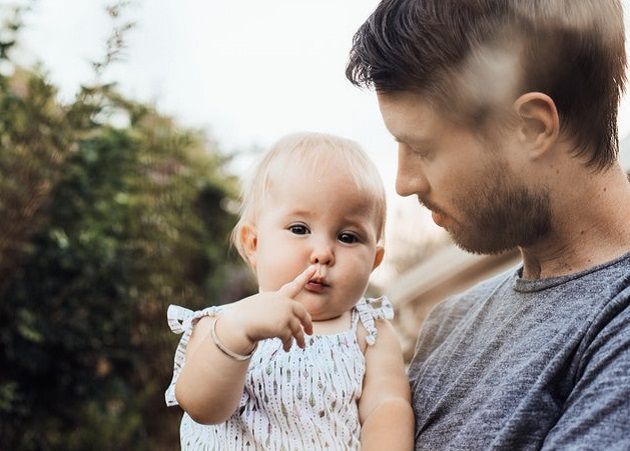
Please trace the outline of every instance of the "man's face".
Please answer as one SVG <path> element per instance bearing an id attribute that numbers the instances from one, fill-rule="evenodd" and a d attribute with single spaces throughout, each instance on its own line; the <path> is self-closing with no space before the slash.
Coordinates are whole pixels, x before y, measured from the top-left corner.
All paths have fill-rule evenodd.
<path id="1" fill-rule="evenodd" d="M 551 225 L 551 209 L 547 189 L 528 182 L 527 170 L 523 170 L 517 141 L 509 131 L 500 139 L 483 139 L 463 126 L 457 125 L 438 114 L 421 95 L 411 92 L 390 93 L 379 93 L 378 98 L 380 109 L 386 126 L 398 143 L 398 167 L 396 190 L 402 196 L 417 195 L 420 202 L 432 211 L 434 221 L 449 232 L 456 244 L 467 251 L 478 253 L 497 253 L 514 247 L 531 245 L 549 233 Z"/>

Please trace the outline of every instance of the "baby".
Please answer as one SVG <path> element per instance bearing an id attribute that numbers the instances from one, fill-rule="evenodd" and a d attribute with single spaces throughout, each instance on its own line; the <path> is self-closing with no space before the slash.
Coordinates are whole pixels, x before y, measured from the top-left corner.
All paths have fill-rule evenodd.
<path id="1" fill-rule="evenodd" d="M 234 245 L 258 278 L 259 293 L 228 305 L 193 311 L 170 305 L 168 315 L 171 330 L 184 334 L 176 351 L 174 375 L 165 397 L 168 405 L 179 404 L 185 411 L 180 428 L 182 449 L 330 450 L 386 450 L 413 449 L 413 421 L 408 383 L 398 340 L 389 320 L 394 314 L 387 298 L 364 299 L 370 272 L 380 264 L 384 251 L 382 243 L 385 223 L 385 194 L 378 171 L 357 144 L 341 137 L 303 132 L 283 138 L 265 155 L 244 195 L 241 217 L 233 232 Z"/>

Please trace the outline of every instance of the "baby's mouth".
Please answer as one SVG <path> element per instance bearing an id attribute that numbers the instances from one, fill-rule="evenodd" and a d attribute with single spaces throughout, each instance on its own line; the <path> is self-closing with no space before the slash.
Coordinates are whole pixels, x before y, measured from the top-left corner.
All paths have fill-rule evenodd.
<path id="1" fill-rule="evenodd" d="M 318 293 L 322 291 L 330 286 L 328 283 L 326 283 L 325 279 L 321 277 L 313 277 L 307 283 L 305 288 L 310 291 Z"/>

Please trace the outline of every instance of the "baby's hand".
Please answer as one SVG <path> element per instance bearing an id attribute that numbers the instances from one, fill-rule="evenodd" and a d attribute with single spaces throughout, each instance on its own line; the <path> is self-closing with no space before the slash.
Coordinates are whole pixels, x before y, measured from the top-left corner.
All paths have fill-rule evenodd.
<path id="1" fill-rule="evenodd" d="M 288 351 L 291 347 L 294 339 L 301 348 L 305 348 L 305 341 L 304 332 L 312 335 L 312 318 L 303 305 L 294 299 L 318 270 L 316 266 L 310 266 L 293 280 L 281 287 L 278 291 L 260 293 L 233 304 L 229 310 L 230 322 L 242 328 L 247 338 L 252 344 L 263 339 L 277 337 L 283 341 L 283 350 Z"/>

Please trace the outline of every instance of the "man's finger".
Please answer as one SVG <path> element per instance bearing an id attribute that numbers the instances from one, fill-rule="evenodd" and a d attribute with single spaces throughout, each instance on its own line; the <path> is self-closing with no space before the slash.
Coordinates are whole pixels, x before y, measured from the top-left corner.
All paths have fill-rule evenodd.
<path id="1" fill-rule="evenodd" d="M 289 298 L 293 298 L 299 294 L 304 287 L 317 271 L 317 266 L 311 265 L 294 279 L 281 287 L 277 292 Z"/>

